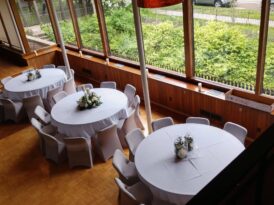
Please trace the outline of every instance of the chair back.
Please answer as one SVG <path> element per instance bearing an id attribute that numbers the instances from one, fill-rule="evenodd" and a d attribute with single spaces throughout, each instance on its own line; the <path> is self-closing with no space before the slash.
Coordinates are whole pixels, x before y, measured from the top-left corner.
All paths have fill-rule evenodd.
<path id="1" fill-rule="evenodd" d="M 34 128 L 39 132 L 42 130 L 43 126 L 37 119 L 33 117 L 32 119 L 31 117 L 31 123 Z"/>
<path id="2" fill-rule="evenodd" d="M 59 92 L 53 96 L 53 100 L 55 104 L 59 101 L 67 96 L 67 93 L 65 91 L 61 91 Z"/>
<path id="3" fill-rule="evenodd" d="M 82 91 L 84 91 L 84 89 L 93 89 L 93 85 L 90 83 L 86 84 L 78 85 L 76 88 L 77 92 Z"/>
<path id="4" fill-rule="evenodd" d="M 133 104 L 136 91 L 136 88 L 132 85 L 128 84 L 125 86 L 124 93 L 127 97 L 128 99 L 128 107 L 132 106 L 132 104 Z"/>
<path id="5" fill-rule="evenodd" d="M 62 87 L 57 87 L 53 89 L 49 91 L 48 90 L 47 97 L 47 101 L 48 111 L 52 111 L 51 110 L 55 103 L 53 99 L 53 96 L 57 94 L 57 93 L 62 91 Z"/>
<path id="6" fill-rule="evenodd" d="M 51 119 L 50 118 L 50 114 L 42 107 L 38 105 L 38 107 L 37 105 L 34 111 L 34 113 L 44 125 L 49 124 Z"/>
<path id="7" fill-rule="evenodd" d="M 72 94 L 76 92 L 76 88 L 74 78 L 71 78 L 64 83 L 64 87 L 63 89 L 68 95 Z"/>
<path id="8" fill-rule="evenodd" d="M 10 80 L 13 78 L 11 76 L 7 76 L 9 77 L 6 77 L 2 79 L 1 78 L 1 83 L 4 85 L 5 84 Z"/>
<path id="9" fill-rule="evenodd" d="M 111 157 L 112 157 L 116 149 L 118 149 L 122 150 L 122 148 L 117 132 L 117 128 L 116 124 L 113 124 L 97 132 L 97 142 L 102 155 L 103 160 L 105 161 Z"/>
<path id="10" fill-rule="evenodd" d="M 116 82 L 112 81 L 104 81 L 100 83 L 100 88 L 107 88 L 116 89 Z"/>
<path id="11" fill-rule="evenodd" d="M 43 65 L 42 68 L 53 68 L 57 67 L 53 64 L 46 64 L 48 65 Z"/>
<path id="12" fill-rule="evenodd" d="M 151 125 L 152 125 L 153 132 L 154 131 L 155 131 L 161 128 L 168 126 L 175 124 L 174 123 L 173 119 L 170 117 L 167 117 L 163 118 L 153 121 Z"/>
<path id="13" fill-rule="evenodd" d="M 186 119 L 186 123 L 194 123 L 199 124 L 210 125 L 210 121 L 206 118 L 200 117 L 189 117 Z"/>
<path id="14" fill-rule="evenodd" d="M 140 203 L 139 204 L 135 196 L 128 191 L 127 187 L 128 186 L 124 184 L 119 178 L 115 178 L 115 181 L 122 195 L 120 201 L 121 199 L 121 205 L 139 205 Z"/>
<path id="15" fill-rule="evenodd" d="M 90 139 L 82 137 L 76 137 L 72 138 L 68 137 L 69 138 L 64 138 L 64 140 L 66 147 L 69 161 L 70 167 L 79 166 L 85 166 L 92 167 L 93 165 L 92 157 L 91 152 L 91 144 Z"/>
<path id="16" fill-rule="evenodd" d="M 125 156 L 123 152 L 121 150 L 117 149 L 118 150 L 115 150 L 112 161 L 112 164 L 113 166 L 120 176 L 123 176 L 124 174 L 124 170 L 126 169 L 127 165 L 129 162 L 129 161 Z"/>
<path id="17" fill-rule="evenodd" d="M 243 145 L 245 141 L 245 139 L 246 137 L 248 132 L 247 129 L 242 126 L 241 126 L 238 124 L 230 122 L 226 122 L 223 129 L 228 132 L 235 136 L 238 139 L 242 142 Z"/>
<path id="18" fill-rule="evenodd" d="M 140 113 L 140 101 L 141 103 L 139 95 L 135 95 L 134 101 L 133 103 L 133 107 L 135 110 L 135 120 L 137 127 L 143 130 L 145 129 L 145 128 L 141 120 Z"/>
<path id="19" fill-rule="evenodd" d="M 41 95 L 36 95 L 31 97 L 25 98 L 23 100 L 23 106 L 27 113 L 29 119 L 30 121 L 33 116 L 34 118 L 34 112 L 35 108 L 39 105 L 39 106 L 44 107 L 42 100 L 40 96 Z"/>
<path id="20" fill-rule="evenodd" d="M 142 131 L 138 128 L 136 129 L 135 129 L 129 132 L 125 137 L 127 143 L 129 148 L 130 153 L 130 157 L 131 161 L 134 161 L 134 157 L 136 150 L 138 146 L 145 138 L 145 137 Z"/>
<path id="21" fill-rule="evenodd" d="M 18 102 L 17 104 L 12 101 L 12 100 L 5 98 L 1 99 L 0 100 L 1 104 L 2 103 L 4 110 L 4 116 L 5 120 L 12 120 L 16 122 L 19 120 L 21 119 L 22 111 L 22 103 Z M 19 118 L 20 116 L 20 119 Z"/>
<path id="22" fill-rule="evenodd" d="M 59 69 L 63 70 L 66 75 L 68 79 L 73 78 L 74 78 L 74 74 L 76 72 L 72 69 L 70 69 L 71 71 L 71 75 L 73 76 L 69 76 L 69 75 L 68 71 L 67 66 L 57 66 L 57 69 Z"/>
<path id="23" fill-rule="evenodd" d="M 42 129 L 40 132 L 41 136 L 45 143 L 45 150 L 46 158 L 52 160 L 57 163 L 61 162 L 59 161 L 64 161 L 65 157 L 65 147 L 64 143 L 56 138 L 50 134 L 45 132 Z"/>

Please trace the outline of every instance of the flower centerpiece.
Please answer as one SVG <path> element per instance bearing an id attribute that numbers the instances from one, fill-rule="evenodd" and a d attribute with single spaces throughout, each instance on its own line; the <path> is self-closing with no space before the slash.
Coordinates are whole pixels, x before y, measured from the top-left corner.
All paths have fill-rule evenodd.
<path id="1" fill-rule="evenodd" d="M 183 139 L 181 136 L 177 138 L 174 144 L 175 148 L 175 151 L 176 157 L 182 159 L 186 157 L 187 156 L 187 152 L 193 150 L 193 139 L 188 132 L 184 137 Z"/>
<path id="2" fill-rule="evenodd" d="M 99 96 L 95 93 L 90 91 L 90 89 L 84 89 L 84 95 L 77 101 L 78 105 L 78 108 L 81 110 L 87 109 L 91 109 L 96 107 L 102 104 L 101 97 Z"/>
<path id="3" fill-rule="evenodd" d="M 182 159 L 186 157 L 187 155 L 187 150 L 185 144 L 185 142 L 181 136 L 177 138 L 174 144 L 175 148 L 175 153 L 177 158 Z"/>
<path id="4" fill-rule="evenodd" d="M 193 138 L 189 135 L 191 134 L 187 133 L 184 138 L 185 140 L 185 144 L 187 148 L 188 152 L 189 151 L 193 150 Z"/>
<path id="5" fill-rule="evenodd" d="M 41 78 L 41 75 L 39 70 L 37 69 L 33 71 L 33 70 L 28 71 L 27 76 L 27 81 L 31 81 L 36 79 Z"/>

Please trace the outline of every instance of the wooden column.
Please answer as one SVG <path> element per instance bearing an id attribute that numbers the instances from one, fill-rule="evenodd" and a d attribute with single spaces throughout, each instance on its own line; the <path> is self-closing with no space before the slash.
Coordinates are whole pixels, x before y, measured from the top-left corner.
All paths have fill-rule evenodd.
<path id="1" fill-rule="evenodd" d="M 189 78 L 193 78 L 195 74 L 195 69 L 194 71 L 195 66 L 194 59 L 194 41 L 193 22 L 193 2 L 190 0 L 185 0 L 183 3 L 183 20 L 184 36 L 184 40 L 185 60 L 185 69 L 186 77 Z"/>
<path id="2" fill-rule="evenodd" d="M 18 12 L 15 0 L 9 0 L 10 6 L 13 13 L 14 18 L 16 23 L 21 40 L 24 47 L 24 49 L 26 53 L 30 53 L 31 51 L 28 41 L 26 37 L 26 35 L 23 24 L 22 23 L 20 16 Z"/>
<path id="3" fill-rule="evenodd" d="M 106 26 L 105 21 L 104 13 L 102 5 L 101 0 L 94 0 L 95 4 L 95 5 L 97 16 L 100 32 L 103 48 L 104 55 L 107 59 L 110 55 L 110 50 L 109 43 L 108 39 Z"/>
<path id="4" fill-rule="evenodd" d="M 263 0 L 262 2 L 261 11 L 261 15 L 259 41 L 258 56 L 257 61 L 257 65 L 256 80 L 255 93 L 256 95 L 260 95 L 263 89 L 264 70 L 265 64 L 266 48 L 267 44 L 268 30 L 269 17 L 270 7 L 270 0 Z"/>
<path id="5" fill-rule="evenodd" d="M 80 34 L 79 25 L 77 19 L 77 15 L 75 11 L 74 4 L 73 6 L 73 1 L 71 0 L 67 0 L 68 6 L 72 21 L 75 34 L 77 45 L 80 50 L 82 49 L 82 43 Z"/>

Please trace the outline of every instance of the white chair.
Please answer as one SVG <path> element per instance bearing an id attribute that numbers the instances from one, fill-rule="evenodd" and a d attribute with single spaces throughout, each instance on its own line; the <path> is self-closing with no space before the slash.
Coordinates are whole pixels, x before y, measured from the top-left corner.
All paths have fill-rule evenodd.
<path id="1" fill-rule="evenodd" d="M 1 78 L 1 83 L 4 85 L 5 84 L 10 80 L 13 78 L 11 76 L 7 76 L 9 77 L 6 77 L 2 79 Z"/>
<path id="2" fill-rule="evenodd" d="M 129 161 L 125 156 L 121 150 L 117 149 L 114 154 L 112 162 L 113 166 L 118 173 L 119 175 L 119 177 L 125 184 L 130 185 L 131 185 L 139 181 L 136 168 L 134 162 Z"/>
<path id="3" fill-rule="evenodd" d="M 132 104 L 133 104 L 136 91 L 136 88 L 133 86 L 129 84 L 128 84 L 125 86 L 124 93 L 127 97 L 128 99 L 128 107 L 132 106 Z"/>
<path id="4" fill-rule="evenodd" d="M 226 122 L 223 128 L 226 131 L 230 133 L 236 137 L 243 145 L 245 141 L 245 139 L 246 137 L 248 132 L 247 129 L 242 126 L 239 125 L 235 123 L 230 122 Z"/>
<path id="5" fill-rule="evenodd" d="M 111 157 L 112 157 L 116 149 L 118 149 L 122 150 L 122 148 L 117 132 L 117 128 L 115 124 L 113 124 L 97 132 L 96 139 L 97 145 L 102 157 L 104 161 L 106 161 Z"/>
<path id="6" fill-rule="evenodd" d="M 116 82 L 112 81 L 104 81 L 100 83 L 100 88 L 107 88 L 116 89 Z"/>
<path id="7" fill-rule="evenodd" d="M 192 123 L 199 124 L 210 125 L 210 121 L 206 118 L 198 117 L 189 117 L 186 119 L 186 123 Z"/>
<path id="8" fill-rule="evenodd" d="M 125 137 L 127 143 L 129 148 L 129 154 L 130 152 L 129 159 L 132 161 L 134 161 L 134 158 L 136 150 L 138 146 L 142 141 L 143 139 L 144 141 L 145 137 L 142 131 L 138 128 L 136 129 L 135 129 L 128 133 Z"/>
<path id="9" fill-rule="evenodd" d="M 48 111 L 50 112 L 55 103 L 53 99 L 53 96 L 62 91 L 64 89 L 61 87 L 57 87 L 53 89 L 49 91 L 48 91 L 47 95 L 47 99 L 46 103 L 47 107 L 46 105 Z"/>
<path id="10" fill-rule="evenodd" d="M 53 100 L 55 104 L 59 101 L 67 96 L 67 93 L 65 91 L 61 91 L 59 92 L 53 96 Z"/>
<path id="11" fill-rule="evenodd" d="M 134 99 L 133 105 L 135 110 L 134 116 L 137 127 L 143 130 L 145 129 L 145 128 L 141 120 L 140 113 L 140 99 L 139 95 L 136 95 Z"/>
<path id="12" fill-rule="evenodd" d="M 152 200 L 152 194 L 148 188 L 141 182 L 139 182 L 133 185 L 129 186 L 123 183 L 120 179 L 116 178 L 115 177 L 115 181 L 117 185 L 119 188 L 120 194 L 119 201 L 119 205 L 138 205 L 143 204 L 150 205 Z"/>
<path id="13" fill-rule="evenodd" d="M 134 112 L 136 111 L 132 111 L 126 119 L 120 120 L 117 126 L 118 130 L 118 133 L 121 144 L 123 148 L 127 148 L 128 146 L 125 140 L 125 137 L 127 134 L 128 133 L 134 129 L 137 128 L 137 125 L 134 118 Z"/>
<path id="14" fill-rule="evenodd" d="M 25 113 L 23 107 L 23 103 L 21 102 L 15 102 L 9 99 L 0 99 L 1 104 L 2 103 L 4 110 L 4 119 L 7 120 L 11 120 L 17 123 L 18 122 L 22 120 L 25 116 Z"/>
<path id="15" fill-rule="evenodd" d="M 84 89 L 93 89 L 93 85 L 90 83 L 86 84 L 82 84 L 77 86 L 76 88 L 77 92 L 82 91 L 84 91 Z"/>
<path id="16" fill-rule="evenodd" d="M 175 124 L 174 123 L 173 119 L 170 117 L 167 117 L 163 118 L 156 120 L 151 123 L 153 131 L 155 131 L 161 128 L 168 126 Z"/>
<path id="17" fill-rule="evenodd" d="M 48 65 L 43 65 L 42 68 L 53 68 L 57 67 L 53 64 L 46 64 Z"/>
<path id="18" fill-rule="evenodd" d="M 38 105 L 38 107 L 37 105 L 34 111 L 34 113 L 43 124 L 46 125 L 50 123 L 51 121 L 51 117 L 50 113 L 49 113 L 42 107 Z"/>
<path id="19" fill-rule="evenodd" d="M 41 95 L 37 95 L 33 96 L 26 98 L 23 99 L 23 106 L 27 113 L 29 119 L 30 121 L 33 116 L 34 118 L 34 112 L 35 108 L 39 105 L 39 106 L 44 107 L 42 100 L 40 96 Z"/>
<path id="20" fill-rule="evenodd" d="M 57 66 L 57 69 L 59 69 L 63 70 L 65 74 L 66 74 L 68 79 L 74 78 L 75 71 L 72 69 L 70 69 L 71 71 L 72 76 L 69 76 L 68 70 L 66 66 Z"/>
<path id="21" fill-rule="evenodd" d="M 69 138 L 64 138 L 64 139 L 66 146 L 69 163 L 70 168 L 77 166 L 82 166 L 93 167 L 93 163 L 91 149 L 91 142 L 89 138 L 79 137 L 74 137 L 76 138 L 67 137 Z"/>
<path id="22" fill-rule="evenodd" d="M 39 143 L 40 150 L 43 155 L 45 154 L 45 143 L 42 135 L 40 134 L 43 126 L 36 118 L 31 118 L 31 122 L 32 126 L 36 129 L 38 135 Z"/>
<path id="23" fill-rule="evenodd" d="M 46 159 L 49 159 L 53 161 L 58 164 L 58 163 L 63 162 L 66 158 L 65 145 L 64 143 L 61 135 L 58 135 L 54 136 L 49 133 L 48 134 L 44 128 L 43 128 L 40 133 L 42 136 L 45 143 L 45 155 Z"/>
<path id="24" fill-rule="evenodd" d="M 63 89 L 68 95 L 72 94 L 76 92 L 76 88 L 74 78 L 71 78 L 65 82 L 64 85 Z"/>

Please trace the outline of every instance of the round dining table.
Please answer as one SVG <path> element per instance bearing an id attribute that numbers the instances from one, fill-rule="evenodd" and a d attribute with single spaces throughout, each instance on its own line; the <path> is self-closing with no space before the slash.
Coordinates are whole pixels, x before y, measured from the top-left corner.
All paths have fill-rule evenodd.
<path id="1" fill-rule="evenodd" d="M 180 205 L 185 204 L 204 187 L 233 160 L 245 149 L 244 145 L 235 137 L 229 133 L 221 129 L 211 126 L 199 124 L 190 123 L 186 124 L 178 124 L 162 128 L 154 132 L 141 142 L 136 151 L 135 156 L 135 163 L 138 174 L 142 182 L 149 187 L 153 195 L 153 204 L 155 205 L 166 204 L 164 205 L 173 204 Z M 194 149 L 188 152 L 186 158 L 178 160 L 175 156 L 175 150 L 174 143 L 178 137 L 183 137 L 189 134 L 194 139 Z"/>
<path id="2" fill-rule="evenodd" d="M 57 69 L 53 68 L 55 69 L 39 69 L 39 71 L 41 75 L 41 77 L 33 80 L 29 82 L 27 77 L 28 73 L 23 73 L 13 78 L 7 82 L 4 86 L 4 93 L 6 97 L 12 100 L 19 101 L 20 101 L 24 98 L 30 97 L 36 95 L 40 95 L 42 99 L 46 99 L 48 91 L 53 89 L 57 87 L 62 87 L 64 83 L 66 80 L 66 74 L 61 69 Z M 30 71 L 33 72 L 34 74 L 34 71 Z"/>
<path id="3" fill-rule="evenodd" d="M 103 88 L 96 88 L 91 90 L 91 92 L 94 92 L 100 97 L 102 104 L 97 107 L 91 109 L 79 110 L 77 102 L 85 93 L 82 91 L 69 95 L 56 103 L 53 107 L 51 111 L 51 120 L 53 125 L 57 127 L 59 132 L 69 137 L 90 137 L 94 136 L 96 132 L 105 128 L 112 124 L 118 124 L 119 120 L 127 118 L 127 108 L 128 100 L 126 95 L 122 92 L 115 89 Z"/>

